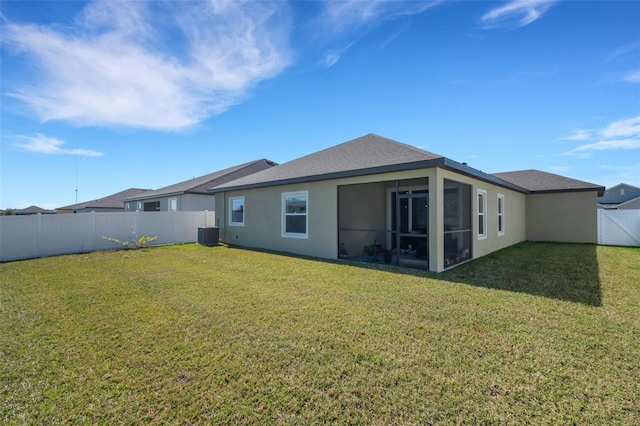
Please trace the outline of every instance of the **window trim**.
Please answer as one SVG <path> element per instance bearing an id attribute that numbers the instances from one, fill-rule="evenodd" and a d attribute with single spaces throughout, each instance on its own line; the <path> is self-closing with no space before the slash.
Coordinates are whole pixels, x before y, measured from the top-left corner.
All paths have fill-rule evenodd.
<path id="1" fill-rule="evenodd" d="M 168 199 L 168 211 L 172 212 L 176 212 L 178 209 L 178 201 L 177 197 L 173 197 Z M 175 209 L 172 209 L 172 202 L 175 202 Z"/>
<path id="2" fill-rule="evenodd" d="M 505 235 L 505 198 L 503 194 L 497 193 L 497 232 L 498 236 L 502 236 Z"/>
<path id="3" fill-rule="evenodd" d="M 477 194 L 476 198 L 477 204 L 477 239 L 482 240 L 487 238 L 487 191 L 482 189 L 477 189 Z M 482 228 L 484 232 L 481 235 L 480 230 L 480 220 L 482 220 Z M 480 201 L 480 197 L 482 194 L 482 204 Z"/>
<path id="4" fill-rule="evenodd" d="M 229 209 L 229 226 L 245 226 L 246 217 L 245 200 L 245 196 L 238 196 L 236 197 L 229 197 L 228 201 Z M 242 222 L 233 222 L 233 202 L 241 199 L 242 203 Z"/>
<path id="5" fill-rule="evenodd" d="M 294 191 L 292 192 L 283 192 L 281 195 L 281 237 L 286 238 L 308 239 L 309 231 L 309 200 L 308 191 Z M 299 216 L 303 215 L 299 213 L 291 214 L 286 214 L 286 202 L 287 198 L 296 197 L 305 197 L 305 204 L 306 202 L 304 217 L 305 215 L 305 233 L 298 233 L 286 232 L 286 220 L 287 216 Z"/>

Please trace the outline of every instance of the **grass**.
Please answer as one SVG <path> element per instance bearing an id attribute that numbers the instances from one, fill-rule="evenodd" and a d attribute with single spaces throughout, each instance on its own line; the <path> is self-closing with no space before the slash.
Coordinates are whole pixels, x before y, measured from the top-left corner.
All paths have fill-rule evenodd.
<path id="1" fill-rule="evenodd" d="M 208 248 L 195 245 L 168 246 L 134 251 L 100 252 L 0 264 L 0 424 L 50 424 L 73 423 L 108 424 L 158 423 L 193 424 L 519 424 L 640 424 L 640 249 L 558 244 L 523 243 L 441 274 L 316 260 L 224 247 Z"/>

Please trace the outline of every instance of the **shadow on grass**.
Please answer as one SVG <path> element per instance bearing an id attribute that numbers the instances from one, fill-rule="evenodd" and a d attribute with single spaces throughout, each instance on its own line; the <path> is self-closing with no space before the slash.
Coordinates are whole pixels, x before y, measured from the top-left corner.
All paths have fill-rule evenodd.
<path id="1" fill-rule="evenodd" d="M 602 306 L 602 297 L 598 263 L 596 250 L 597 246 L 589 244 L 539 243 L 528 242 L 518 244 L 490 254 L 474 261 L 444 272 L 438 275 L 439 279 L 457 283 L 462 283 L 483 287 L 524 293 L 594 306 Z"/>
<path id="2" fill-rule="evenodd" d="M 596 249 L 597 245 L 553 243 L 524 242 L 487 255 L 438 274 L 422 270 L 351 261 L 321 259 L 267 250 L 256 250 L 284 256 L 310 259 L 335 264 L 347 264 L 358 267 L 427 278 L 482 287 L 523 293 L 595 306 L 602 306 L 602 298 Z M 238 249 L 244 248 L 233 246 Z"/>

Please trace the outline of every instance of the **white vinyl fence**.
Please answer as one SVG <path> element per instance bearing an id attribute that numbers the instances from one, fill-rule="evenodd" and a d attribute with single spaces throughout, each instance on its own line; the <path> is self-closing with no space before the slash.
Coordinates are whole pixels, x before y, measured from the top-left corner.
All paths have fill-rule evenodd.
<path id="1" fill-rule="evenodd" d="M 598 209 L 598 244 L 605 245 L 631 246 L 640 247 L 640 210 L 623 209 L 619 210 L 612 210 Z"/>
<path id="2" fill-rule="evenodd" d="M 173 212 L 129 212 L 31 215 L 21 216 L 0 216 L 0 262 L 64 254 L 89 252 L 100 250 L 116 249 L 122 246 L 106 240 L 102 236 L 114 238 L 124 241 L 132 241 L 133 237 L 131 232 L 132 226 L 138 236 L 148 235 L 159 237 L 152 244 L 166 244 L 196 242 L 198 237 L 198 227 L 215 227 L 215 213 L 211 211 Z"/>

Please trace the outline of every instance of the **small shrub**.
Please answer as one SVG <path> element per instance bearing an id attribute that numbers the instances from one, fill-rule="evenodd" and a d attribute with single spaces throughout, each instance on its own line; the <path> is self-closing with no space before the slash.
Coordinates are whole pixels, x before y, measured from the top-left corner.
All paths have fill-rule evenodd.
<path id="1" fill-rule="evenodd" d="M 147 246 L 152 242 L 157 240 L 159 238 L 156 236 L 152 237 L 148 235 L 143 235 L 139 237 L 136 232 L 134 226 L 131 226 L 132 241 L 122 241 L 118 239 L 111 237 L 102 236 L 102 238 L 111 242 L 121 245 L 127 249 L 136 249 L 143 248 Z"/>

